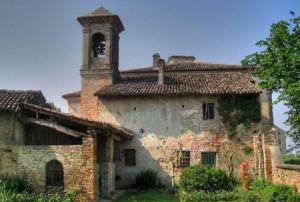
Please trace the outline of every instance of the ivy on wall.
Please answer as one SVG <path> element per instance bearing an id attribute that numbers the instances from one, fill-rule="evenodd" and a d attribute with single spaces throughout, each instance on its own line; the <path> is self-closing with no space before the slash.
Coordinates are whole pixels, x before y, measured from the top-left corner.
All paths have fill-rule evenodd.
<path id="1" fill-rule="evenodd" d="M 251 128 L 251 123 L 256 123 L 260 122 L 262 118 L 261 111 L 261 106 L 258 94 L 247 94 L 243 95 L 222 95 L 218 100 L 218 107 L 217 109 L 221 117 L 223 123 L 225 127 L 227 133 L 229 137 L 234 137 L 236 134 L 236 129 L 237 125 L 242 124 L 247 128 Z"/>

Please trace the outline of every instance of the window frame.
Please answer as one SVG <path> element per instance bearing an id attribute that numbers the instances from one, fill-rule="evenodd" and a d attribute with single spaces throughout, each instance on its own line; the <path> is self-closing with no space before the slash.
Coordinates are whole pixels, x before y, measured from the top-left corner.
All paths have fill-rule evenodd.
<path id="1" fill-rule="evenodd" d="M 182 168 L 184 168 L 190 166 L 191 154 L 190 150 L 181 150 L 181 151 L 177 151 L 177 167 Z M 181 152 L 182 156 L 179 156 L 180 152 Z"/>
<path id="2" fill-rule="evenodd" d="M 59 187 L 63 187 L 64 185 L 64 169 L 62 163 L 59 161 L 54 159 L 54 160 L 49 161 L 46 165 L 46 186 Z"/>
<path id="3" fill-rule="evenodd" d="M 134 149 L 124 149 L 124 162 L 125 166 L 136 166 L 136 150 Z"/>
<path id="4" fill-rule="evenodd" d="M 215 152 L 201 152 L 201 164 L 204 165 L 217 166 L 217 153 Z M 211 159 L 209 160 L 206 159 L 210 156 L 213 156 L 213 163 L 211 163 Z M 204 162 L 205 161 L 207 162 Z"/>
<path id="5" fill-rule="evenodd" d="M 209 120 L 214 120 L 215 118 L 215 103 L 211 102 L 205 102 L 203 103 L 202 104 L 202 119 L 206 121 Z"/>

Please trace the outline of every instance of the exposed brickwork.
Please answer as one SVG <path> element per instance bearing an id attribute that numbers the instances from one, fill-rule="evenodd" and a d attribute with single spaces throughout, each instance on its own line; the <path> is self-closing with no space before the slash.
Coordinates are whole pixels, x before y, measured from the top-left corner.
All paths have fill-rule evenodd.
<path id="1" fill-rule="evenodd" d="M 95 179 L 95 143 L 94 138 L 88 137 L 83 139 L 82 146 L 78 145 L 66 146 L 68 145 L 60 146 L 20 146 L 18 152 L 18 173 L 26 173 L 36 189 L 40 191 L 46 191 L 46 164 L 50 161 L 55 159 L 61 162 L 63 166 L 64 172 L 64 188 L 77 188 L 81 189 L 79 200 L 82 201 L 94 202 L 97 198 L 96 192 L 97 188 L 96 187 L 97 185 Z"/>
<path id="2" fill-rule="evenodd" d="M 85 172 L 82 179 L 83 179 L 82 184 L 83 191 L 86 195 L 86 198 L 88 198 L 88 201 L 93 201 L 97 200 L 98 194 L 98 192 L 96 195 L 96 186 L 98 185 L 96 182 L 96 146 L 94 137 L 90 136 L 82 139 L 82 154 L 83 162 L 82 167 L 84 168 Z"/>
<path id="3" fill-rule="evenodd" d="M 64 184 L 65 188 L 80 188 L 81 182 L 77 179 L 81 179 L 84 172 L 82 165 L 83 161 L 82 152 L 82 146 L 76 145 L 70 146 L 20 146 L 18 153 L 18 172 L 21 173 L 25 172 L 29 177 L 36 189 L 40 191 L 45 191 L 46 179 L 46 164 L 50 161 L 55 159 L 61 162 L 63 166 L 64 172 Z"/>

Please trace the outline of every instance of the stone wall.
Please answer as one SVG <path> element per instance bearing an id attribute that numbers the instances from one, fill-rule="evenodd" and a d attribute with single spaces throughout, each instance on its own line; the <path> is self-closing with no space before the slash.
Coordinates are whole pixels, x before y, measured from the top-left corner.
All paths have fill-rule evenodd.
<path id="1" fill-rule="evenodd" d="M 271 146 L 272 162 L 272 182 L 277 183 L 282 183 L 287 184 L 292 186 L 296 186 L 298 192 L 300 192 L 300 166 L 298 165 L 293 165 L 285 164 L 282 159 L 281 153 L 278 146 Z"/>

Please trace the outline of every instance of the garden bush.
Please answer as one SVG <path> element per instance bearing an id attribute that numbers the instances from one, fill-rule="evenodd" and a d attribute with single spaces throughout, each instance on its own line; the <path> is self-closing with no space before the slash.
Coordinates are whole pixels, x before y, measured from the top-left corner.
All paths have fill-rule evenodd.
<path id="1" fill-rule="evenodd" d="M 19 193 L 24 192 L 32 192 L 33 190 L 32 186 L 31 185 L 28 180 L 26 175 L 20 175 L 12 174 L 10 175 L 5 175 L 0 177 L 0 191 L 4 191 L 17 192 Z"/>
<path id="2" fill-rule="evenodd" d="M 266 201 L 272 200 L 285 201 L 287 200 L 289 196 L 291 196 L 295 194 L 295 191 L 293 187 L 287 185 L 281 184 L 269 184 L 263 191 L 263 200 Z"/>
<path id="3" fill-rule="evenodd" d="M 226 172 L 218 169 L 217 168 L 205 165 L 197 165 L 195 166 L 191 166 L 183 170 L 180 176 L 179 182 L 179 186 L 181 190 L 182 189 L 187 192 L 200 191 L 208 192 L 223 191 L 221 190 L 227 191 L 232 190 L 234 187 L 235 181 L 227 176 Z"/>
<path id="4" fill-rule="evenodd" d="M 3 202 L 71 202 L 75 201 L 76 196 L 78 191 L 74 189 L 70 189 L 66 190 L 63 194 L 54 193 L 48 194 L 50 193 L 40 193 L 34 192 L 34 191 L 31 185 L 26 176 L 27 175 L 6 175 L 0 177 L 0 201 Z"/>
<path id="5" fill-rule="evenodd" d="M 146 189 L 150 189 L 161 188 L 165 187 L 162 184 L 160 179 L 158 179 L 157 172 L 152 169 L 144 169 L 137 175 L 136 175 L 135 179 L 135 183 L 133 186 L 133 188 L 138 189 L 142 189 L 140 190 Z"/>

